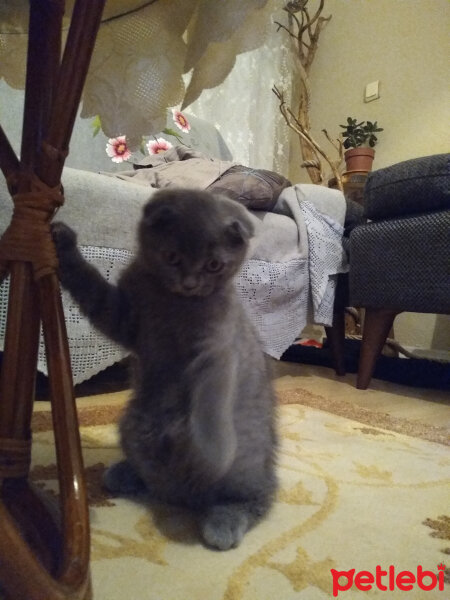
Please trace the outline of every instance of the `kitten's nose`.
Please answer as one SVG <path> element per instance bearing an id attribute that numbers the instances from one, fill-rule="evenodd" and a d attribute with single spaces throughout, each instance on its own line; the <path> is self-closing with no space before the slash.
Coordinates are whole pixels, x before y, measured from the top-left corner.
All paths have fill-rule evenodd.
<path id="1" fill-rule="evenodd" d="M 198 283 L 198 282 L 197 278 L 191 275 L 192 276 L 186 276 L 183 280 L 183 285 L 184 289 L 188 290 L 192 290 L 197 287 Z"/>

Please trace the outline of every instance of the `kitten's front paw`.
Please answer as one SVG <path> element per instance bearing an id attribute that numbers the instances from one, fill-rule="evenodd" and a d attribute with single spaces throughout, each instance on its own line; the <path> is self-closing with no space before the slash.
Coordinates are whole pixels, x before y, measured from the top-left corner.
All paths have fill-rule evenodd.
<path id="1" fill-rule="evenodd" d="M 223 551 L 237 547 L 240 543 L 249 527 L 249 520 L 247 514 L 240 507 L 233 505 L 225 505 L 212 507 L 201 524 L 201 532 L 204 542 L 210 547 Z"/>
<path id="2" fill-rule="evenodd" d="M 103 478 L 103 484 L 111 493 L 118 494 L 136 494 L 145 491 L 145 485 L 127 460 L 123 460 L 110 466 L 105 472 Z"/>
<path id="3" fill-rule="evenodd" d="M 77 239 L 77 235 L 74 230 L 69 227 L 69 226 L 62 222 L 55 222 L 51 224 L 51 230 L 53 239 L 57 249 L 58 253 L 67 250 L 74 248 L 76 245 Z"/>

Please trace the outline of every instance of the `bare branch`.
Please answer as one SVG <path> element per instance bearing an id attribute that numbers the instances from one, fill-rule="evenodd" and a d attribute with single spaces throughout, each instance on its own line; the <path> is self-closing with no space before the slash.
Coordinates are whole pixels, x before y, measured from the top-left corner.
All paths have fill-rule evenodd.
<path id="1" fill-rule="evenodd" d="M 342 161 L 343 155 L 342 142 L 332 140 L 325 129 L 324 134 L 337 153 L 338 157 L 335 161 L 323 151 L 311 134 L 309 118 L 311 95 L 309 76 L 309 71 L 317 50 L 320 33 L 331 17 L 323 17 L 322 12 L 325 5 L 325 0 L 321 0 L 312 17 L 308 10 L 308 0 L 295 0 L 287 3 L 284 9 L 288 15 L 288 27 L 277 22 L 278 30 L 282 29 L 289 34 L 292 44 L 292 54 L 294 58 L 295 75 L 299 84 L 299 95 L 296 114 L 286 103 L 283 92 L 274 86 L 273 91 L 280 102 L 279 109 L 288 127 L 298 135 L 300 143 L 303 161 L 301 166 L 306 168 L 313 183 L 325 183 L 324 164 L 328 165 L 337 181 L 338 186 L 342 191 L 342 181 L 338 170 Z"/>
<path id="2" fill-rule="evenodd" d="M 302 21 L 301 25 L 300 22 L 296 14 L 292 12 L 289 12 L 289 18 L 294 20 L 296 22 L 297 28 L 300 31 L 302 29 L 303 23 L 303 13 L 302 16 Z"/>
<path id="3" fill-rule="evenodd" d="M 336 140 L 332 140 L 328 133 L 326 129 L 322 129 L 322 131 L 326 137 L 327 139 L 331 144 L 337 151 L 342 161 L 344 151 L 343 146 L 342 140 L 338 138 Z"/>
<path id="4" fill-rule="evenodd" d="M 285 30 L 289 35 L 297 41 L 298 41 L 297 35 L 296 35 L 284 25 L 276 21 L 275 20 L 274 24 L 278 25 L 277 32 L 281 29 Z"/>
<path id="5" fill-rule="evenodd" d="M 328 18 L 322 17 L 318 20 L 315 31 L 311 38 L 311 48 L 308 54 L 305 67 L 308 71 L 314 59 L 318 46 L 318 42 L 320 34 L 324 26 L 331 20 L 332 16 L 326 17 Z"/>
<path id="6" fill-rule="evenodd" d="M 313 18 L 311 19 L 310 24 L 311 25 L 313 25 L 315 21 L 319 19 L 321 13 L 322 13 L 324 6 L 324 4 L 325 0 L 321 0 L 320 3 L 320 4 Z"/>
<path id="7" fill-rule="evenodd" d="M 325 179 L 321 163 L 319 156 L 321 156 L 329 166 L 337 182 L 338 188 L 343 191 L 342 180 L 335 163 L 322 149 L 312 136 L 310 132 L 305 129 L 299 120 L 294 114 L 290 108 L 286 103 L 283 92 L 282 93 L 275 85 L 272 90 L 279 100 L 279 109 L 289 127 L 294 131 L 306 142 L 313 152 L 316 157 L 314 164 L 309 164 L 311 161 L 305 161 L 305 167 L 314 168 L 320 171 L 320 182 L 322 183 Z"/>
<path id="8" fill-rule="evenodd" d="M 301 31 L 302 28 L 304 23 L 304 16 L 302 10 L 301 12 L 301 16 L 302 20 L 301 24 L 296 14 L 293 10 L 287 10 L 289 16 L 289 20 L 293 19 L 294 20 L 295 20 L 298 30 Z"/>
<path id="9" fill-rule="evenodd" d="M 302 42 L 302 38 L 301 31 L 303 23 L 303 13 L 302 16 L 302 23 L 301 25 L 295 13 L 289 13 L 290 21 L 290 22 L 292 26 L 294 21 L 297 27 L 297 34 L 296 38 L 297 44 L 297 48 L 298 54 L 301 59 L 303 59 L 304 54 L 303 53 Z"/>
<path id="10" fill-rule="evenodd" d="M 308 31 L 308 34 L 311 38 L 311 28 L 310 17 L 308 12 L 306 6 L 302 9 L 302 16 L 304 15 L 306 19 L 306 23 L 303 25 L 301 30 L 300 31 L 301 36 L 305 31 Z M 304 23 L 304 21 L 302 18 L 302 22 Z"/>
<path id="11" fill-rule="evenodd" d="M 329 142 L 337 152 L 337 159 L 332 162 L 338 171 L 344 159 L 344 149 L 342 140 L 338 138 L 334 140 L 330 137 L 326 129 L 322 129 L 322 131 Z"/>

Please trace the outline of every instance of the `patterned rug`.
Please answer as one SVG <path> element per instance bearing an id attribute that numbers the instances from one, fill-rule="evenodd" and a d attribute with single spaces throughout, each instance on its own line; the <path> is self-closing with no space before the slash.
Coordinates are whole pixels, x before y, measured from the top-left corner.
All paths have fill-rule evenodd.
<path id="1" fill-rule="evenodd" d="M 444 567 L 450 560 L 450 519 L 448 515 L 450 492 L 450 459 L 448 435 L 436 428 L 418 428 L 398 419 L 393 420 L 361 409 L 352 410 L 343 403 L 329 407 L 321 396 L 300 389 L 279 392 L 279 427 L 282 441 L 279 457 L 280 489 L 276 503 L 268 518 L 247 534 L 239 548 L 223 553 L 208 550 L 201 544 L 192 517 L 181 509 L 146 505 L 138 500 L 111 497 L 101 488 L 101 477 L 105 467 L 121 457 L 115 424 L 122 409 L 125 393 L 106 395 L 91 405 L 85 398 L 80 408 L 81 435 L 89 489 L 92 543 L 92 575 L 95 600 L 318 600 L 337 597 L 351 600 L 370 597 L 394 599 L 407 597 L 417 599 L 449 598 L 450 569 Z M 57 489 L 50 413 L 43 403 L 44 409 L 34 415 L 34 431 L 32 479 L 53 495 Z"/>

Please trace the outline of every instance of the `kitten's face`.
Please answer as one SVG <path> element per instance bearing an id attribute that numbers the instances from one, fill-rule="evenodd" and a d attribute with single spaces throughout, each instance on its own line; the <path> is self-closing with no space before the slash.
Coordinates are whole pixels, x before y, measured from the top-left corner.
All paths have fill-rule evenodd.
<path id="1" fill-rule="evenodd" d="M 232 201 L 206 192 L 187 190 L 164 190 L 156 194 L 145 207 L 143 218 L 140 225 L 140 256 L 148 270 L 159 279 L 161 284 L 170 292 L 185 296 L 207 296 L 218 289 L 236 273 L 245 258 L 249 238 L 253 232 L 253 227 L 244 208 Z"/>

